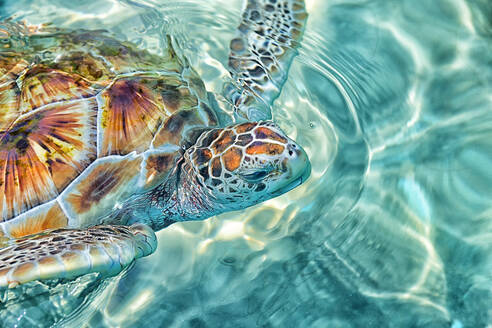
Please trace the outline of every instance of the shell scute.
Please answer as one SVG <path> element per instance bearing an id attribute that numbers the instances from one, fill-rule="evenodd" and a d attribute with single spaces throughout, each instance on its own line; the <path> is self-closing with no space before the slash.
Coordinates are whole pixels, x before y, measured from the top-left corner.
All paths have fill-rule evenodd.
<path id="1" fill-rule="evenodd" d="M 170 114 L 170 109 L 163 100 L 162 92 L 170 88 L 161 78 L 132 76 L 118 79 L 108 88 L 101 93 L 101 114 L 100 127 L 102 132 L 100 138 L 99 157 L 116 154 L 124 155 L 133 151 L 142 152 L 148 148 L 157 130 L 162 123 Z"/>
<path id="2" fill-rule="evenodd" d="M 22 76 L 21 102 L 20 107 L 23 112 L 43 106 L 50 103 L 75 99 L 86 98 L 94 95 L 99 91 L 90 82 L 75 74 L 68 74 L 62 71 L 47 68 L 39 65 L 35 65 Z"/>
<path id="3" fill-rule="evenodd" d="M 20 90 L 17 85 L 14 80 L 14 82 L 7 83 L 0 85 L 0 131 L 4 130 L 11 126 L 17 117 L 21 114 L 20 105 Z"/>
<path id="4" fill-rule="evenodd" d="M 155 187 L 166 179 L 176 164 L 177 159 L 180 154 L 180 149 L 176 146 L 169 146 L 162 149 L 152 150 L 147 151 L 144 155 L 144 162 L 142 166 L 140 181 L 139 186 L 141 185 L 144 190 L 149 190 Z"/>
<path id="5" fill-rule="evenodd" d="M 0 84 L 7 83 L 15 81 L 28 66 L 29 64 L 25 59 L 19 59 L 18 55 L 14 53 L 8 54 L 10 53 L 0 53 Z"/>
<path id="6" fill-rule="evenodd" d="M 143 158 L 133 153 L 126 156 L 110 156 L 96 160 L 71 184 L 64 190 L 60 197 L 69 216 L 78 222 L 78 226 L 88 226 L 94 218 L 99 218 L 110 213 L 120 204 L 135 192 L 136 187 L 138 183 Z"/>
<path id="7" fill-rule="evenodd" d="M 7 130 L 0 132 L 0 213 L 2 213 L 2 221 L 8 220 L 39 204 L 46 202 L 54 198 L 64 187 L 87 167 L 96 157 L 96 131 L 95 126 L 97 105 L 93 98 L 74 102 L 54 104 L 32 113 L 18 120 Z"/>
<path id="8" fill-rule="evenodd" d="M 162 55 L 153 54 L 148 51 L 139 49 L 132 43 L 123 41 L 119 41 L 110 36 L 107 31 L 84 31 L 77 33 L 69 33 L 64 35 L 64 40 L 61 46 L 66 49 L 80 48 L 83 44 L 83 50 L 87 51 L 89 49 L 96 55 L 104 58 L 111 66 L 111 70 L 119 74 L 140 71 L 155 71 L 162 70 L 179 73 L 182 69 L 182 64 L 176 57 L 171 45 L 168 47 L 168 51 Z"/>
<path id="9" fill-rule="evenodd" d="M 49 229 L 54 229 L 67 227 L 68 223 L 68 219 L 64 213 L 56 200 L 37 207 L 20 215 L 13 220 L 7 222 L 4 226 L 4 228 L 8 235 L 14 238 L 19 238 L 39 233 Z"/>
<path id="10" fill-rule="evenodd" d="M 187 128 L 204 126 L 204 122 L 195 110 L 191 109 L 187 110 L 181 110 L 174 113 L 169 118 L 161 127 L 157 133 L 153 141 L 153 147 L 158 148 L 164 145 L 168 144 L 179 145 L 185 138 L 185 133 Z"/>
<path id="11" fill-rule="evenodd" d="M 69 74 L 76 74 L 91 82 L 106 86 L 114 79 L 116 75 L 105 62 L 93 56 L 90 52 L 84 51 L 66 51 L 59 54 L 56 61 L 43 62 L 44 65 L 53 69 L 65 72 Z"/>
<path id="12" fill-rule="evenodd" d="M 169 144 L 176 145 L 183 145 L 190 142 L 193 143 L 198 136 L 196 132 L 202 131 L 206 128 L 217 125 L 218 121 L 213 111 L 204 103 L 200 102 L 198 106 L 188 109 L 181 109 L 173 113 L 162 125 L 157 132 L 152 143 L 153 148 L 159 148 Z"/>

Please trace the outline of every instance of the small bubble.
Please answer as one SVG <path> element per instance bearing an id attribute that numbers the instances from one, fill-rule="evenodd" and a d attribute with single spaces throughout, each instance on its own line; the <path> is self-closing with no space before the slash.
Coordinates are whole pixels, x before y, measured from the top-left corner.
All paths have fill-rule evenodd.
<path id="1" fill-rule="evenodd" d="M 231 256 L 227 257 L 226 257 L 222 260 L 224 264 L 229 265 L 231 265 L 235 263 L 236 261 L 234 257 L 229 257 Z"/>

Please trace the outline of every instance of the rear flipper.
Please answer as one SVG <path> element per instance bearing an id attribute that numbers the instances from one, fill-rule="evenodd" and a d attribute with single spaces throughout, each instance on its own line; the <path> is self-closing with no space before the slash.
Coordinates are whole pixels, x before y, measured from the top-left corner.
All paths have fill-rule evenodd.
<path id="1" fill-rule="evenodd" d="M 240 90 L 225 90 L 233 102 L 236 115 L 247 120 L 271 119 L 270 106 L 279 95 L 280 90 L 286 79 L 291 61 L 297 53 L 297 48 L 301 39 L 307 18 L 304 0 L 248 0 L 246 8 L 242 15 L 242 20 L 235 37 L 231 40 L 229 62 L 230 71 Z"/>
<path id="2" fill-rule="evenodd" d="M 136 259 L 153 253 L 156 248 L 157 240 L 153 230 L 144 224 L 135 224 L 129 227 L 111 225 L 90 227 L 86 229 L 62 229 L 54 230 L 30 237 L 13 240 L 10 245 L 0 250 L 0 288 L 5 287 L 11 288 L 30 281 L 63 278 L 71 279 L 89 273 L 98 272 L 108 276 L 116 275 L 129 265 Z"/>

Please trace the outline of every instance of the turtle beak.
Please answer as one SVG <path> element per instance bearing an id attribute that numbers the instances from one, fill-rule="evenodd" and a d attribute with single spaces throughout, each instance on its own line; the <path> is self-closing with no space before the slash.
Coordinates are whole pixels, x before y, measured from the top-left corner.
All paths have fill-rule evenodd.
<path id="1" fill-rule="evenodd" d="M 288 156 L 284 159 L 283 163 L 283 167 L 285 170 L 283 176 L 285 182 L 279 187 L 275 193 L 275 197 L 289 191 L 300 185 L 307 180 L 310 175 L 311 171 L 311 165 L 308 157 L 304 149 L 291 140 L 287 146 L 287 150 Z"/>
<path id="2" fill-rule="evenodd" d="M 297 146 L 293 149 L 294 157 L 290 161 L 290 166 L 292 178 L 296 180 L 300 180 L 300 184 L 306 180 L 310 176 L 311 170 L 311 164 L 307 155 L 305 151 L 298 145 L 293 144 L 288 146 L 290 147 Z"/>

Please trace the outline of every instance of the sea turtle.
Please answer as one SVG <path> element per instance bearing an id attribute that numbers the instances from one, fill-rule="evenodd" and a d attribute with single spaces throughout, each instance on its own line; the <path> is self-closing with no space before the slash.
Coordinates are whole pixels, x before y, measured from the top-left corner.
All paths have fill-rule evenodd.
<path id="1" fill-rule="evenodd" d="M 235 114 L 235 122 L 224 126 L 218 106 L 211 108 L 203 82 L 184 58 L 175 52 L 173 39 L 169 37 L 165 56 L 157 56 L 130 43 L 117 40 L 104 31 L 65 30 L 47 26 L 18 25 L 0 33 L 0 248 L 0 287 L 13 287 L 30 281 L 75 277 L 96 271 L 109 276 L 117 274 L 137 258 L 151 254 L 155 250 L 157 241 L 154 232 L 178 221 L 205 219 L 216 214 L 245 208 L 287 192 L 302 183 L 310 173 L 309 159 L 303 149 L 288 137 L 270 120 L 252 121 L 269 117 L 268 106 L 277 97 L 300 39 L 307 15 L 303 0 L 248 0 L 238 30 L 230 46 L 229 67 L 236 83 L 229 93 Z"/>

